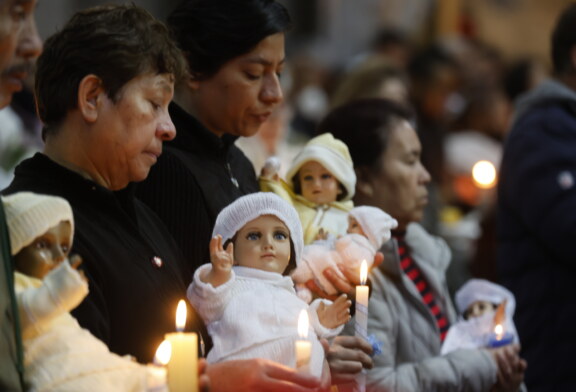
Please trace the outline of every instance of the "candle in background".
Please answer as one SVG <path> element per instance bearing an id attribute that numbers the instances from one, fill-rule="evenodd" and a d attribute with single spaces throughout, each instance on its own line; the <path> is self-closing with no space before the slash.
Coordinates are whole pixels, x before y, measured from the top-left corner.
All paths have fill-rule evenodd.
<path id="1" fill-rule="evenodd" d="M 180 300 L 178 304 L 176 315 L 176 332 L 166 334 L 165 338 L 170 343 L 172 351 L 170 360 L 168 364 L 168 384 L 170 392 L 198 392 L 198 367 L 197 363 L 198 349 L 198 341 L 196 333 L 189 333 L 183 332 L 185 327 L 186 319 L 186 305 L 184 300 Z"/>
<path id="2" fill-rule="evenodd" d="M 300 372 L 309 373 L 309 365 L 311 353 L 311 342 L 308 338 L 309 322 L 307 310 L 303 309 L 300 313 L 298 321 L 298 332 L 300 339 L 296 341 L 295 351 L 296 353 L 296 369 Z"/>
<path id="3" fill-rule="evenodd" d="M 171 344 L 165 339 L 159 346 L 156 352 L 153 363 L 152 365 L 148 365 L 147 378 L 147 391 L 154 391 L 163 392 L 167 391 L 167 371 L 166 366 L 170 360 L 171 352 Z"/>
<path id="4" fill-rule="evenodd" d="M 360 275 L 360 281 L 361 285 L 356 286 L 355 317 L 355 335 L 367 341 L 368 341 L 367 327 L 368 319 L 368 310 L 369 288 L 366 284 L 367 278 L 367 263 L 364 259 L 361 264 Z M 361 392 L 365 392 L 366 376 L 364 369 L 357 377 L 358 390 Z"/>

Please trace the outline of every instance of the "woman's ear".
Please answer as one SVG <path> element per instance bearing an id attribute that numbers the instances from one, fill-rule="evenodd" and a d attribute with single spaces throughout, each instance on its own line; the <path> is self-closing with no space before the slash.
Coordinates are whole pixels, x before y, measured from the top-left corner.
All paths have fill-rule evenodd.
<path id="1" fill-rule="evenodd" d="M 371 179 L 370 173 L 368 168 L 364 167 L 359 167 L 355 169 L 357 178 L 356 185 L 356 193 L 363 196 L 368 197 L 372 197 L 374 194 L 374 190 Z"/>
<path id="2" fill-rule="evenodd" d="M 98 109 L 102 95 L 106 93 L 102 85 L 101 79 L 97 76 L 93 74 L 88 74 L 80 82 L 78 88 L 78 108 L 84 118 L 87 122 L 95 122 L 98 117 Z"/>

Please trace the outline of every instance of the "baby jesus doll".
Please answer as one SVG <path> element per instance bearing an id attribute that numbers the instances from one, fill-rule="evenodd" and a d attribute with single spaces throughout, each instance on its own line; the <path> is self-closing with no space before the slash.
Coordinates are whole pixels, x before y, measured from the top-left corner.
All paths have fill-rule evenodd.
<path id="1" fill-rule="evenodd" d="M 346 269 L 356 276 L 360 276 L 360 267 L 363 260 L 365 260 L 368 268 L 372 266 L 376 252 L 391 238 L 391 230 L 397 227 L 397 221 L 379 208 L 370 206 L 360 206 L 352 209 L 348 215 L 348 233 L 337 238 L 329 235 L 327 239 L 317 241 L 312 244 L 305 246 L 301 261 L 291 275 L 296 284 L 298 295 L 307 302 L 311 302 L 312 294 L 305 286 L 305 282 L 313 278 L 319 287 L 328 294 L 337 294 L 337 290 L 322 273 L 327 268 L 332 267 L 335 272 L 345 279 L 341 269 Z"/>
<path id="2" fill-rule="evenodd" d="M 211 264 L 205 264 L 195 272 L 193 281 L 188 290 L 188 298 L 205 322 L 214 344 L 207 357 L 208 363 L 234 359 L 263 358 L 270 359 L 290 367 L 296 367 L 295 344 L 298 339 L 298 320 L 301 309 L 307 309 L 310 322 L 308 338 L 312 345 L 309 367 L 311 375 L 321 377 L 325 364 L 325 354 L 318 337 L 329 338 L 337 335 L 350 317 L 349 309 L 351 304 L 344 294 L 334 302 L 319 300 L 309 306 L 296 295 L 293 282 L 287 274 L 300 259 L 303 246 L 302 229 L 296 212 L 290 204 L 272 193 L 256 193 L 241 197 L 228 206 L 218 215 L 210 244 Z"/>
<path id="3" fill-rule="evenodd" d="M 165 374 L 158 373 L 149 366 L 140 365 L 129 357 L 122 357 L 110 352 L 105 344 L 79 325 L 77 321 L 69 312 L 81 303 L 88 292 L 88 284 L 83 272 L 78 270 L 81 260 L 78 255 L 68 259 L 73 240 L 74 222 L 71 207 L 67 201 L 59 197 L 23 192 L 3 197 L 12 253 L 15 263 L 15 286 L 20 317 L 23 341 L 26 391 L 115 391 L 120 392 L 167 391 Z"/>
<path id="4" fill-rule="evenodd" d="M 335 138 L 329 133 L 325 133 L 310 140 L 302 150 L 294 159 L 286 175 L 286 181 L 281 180 L 278 175 L 279 167 L 279 161 L 273 157 L 267 160 L 259 179 L 260 190 L 275 193 L 293 205 L 297 212 L 302 225 L 305 244 L 312 243 L 317 237 L 320 230 L 336 235 L 345 234 L 347 225 L 347 213 L 353 206 L 352 200 L 355 190 L 356 178 L 351 157 L 347 146 L 341 141 Z"/>
<path id="5" fill-rule="evenodd" d="M 515 299 L 512 293 L 502 286 L 480 279 L 471 279 L 456 292 L 456 303 L 460 316 L 460 320 L 451 326 L 442 345 L 441 353 L 444 354 L 461 348 L 494 348 L 513 343 L 520 342 L 512 319 L 515 308 Z"/>

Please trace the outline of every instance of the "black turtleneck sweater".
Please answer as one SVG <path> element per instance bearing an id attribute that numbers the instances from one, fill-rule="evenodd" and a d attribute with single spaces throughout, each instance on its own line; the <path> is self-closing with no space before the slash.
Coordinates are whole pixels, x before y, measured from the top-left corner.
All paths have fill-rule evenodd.
<path id="1" fill-rule="evenodd" d="M 138 184 L 137 197 L 154 210 L 168 228 L 180 247 L 190 268 L 190 276 L 184 278 L 187 282 L 191 281 L 193 272 L 201 265 L 210 262 L 209 251 L 209 243 L 216 217 L 221 210 L 239 197 L 259 190 L 253 166 L 243 153 L 234 144 L 236 137 L 225 135 L 219 138 L 202 125 L 197 119 L 186 112 L 173 102 L 170 106 L 170 114 L 177 131 L 177 136 L 173 141 L 166 143 L 163 153 L 145 181 Z"/>

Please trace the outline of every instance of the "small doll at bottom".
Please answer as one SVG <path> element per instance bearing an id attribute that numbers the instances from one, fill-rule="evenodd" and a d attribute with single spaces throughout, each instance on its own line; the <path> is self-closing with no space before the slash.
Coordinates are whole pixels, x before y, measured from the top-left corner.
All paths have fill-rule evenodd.
<path id="1" fill-rule="evenodd" d="M 309 306 L 296 295 L 292 279 L 287 274 L 301 256 L 303 245 L 303 235 L 298 215 L 293 207 L 277 195 L 267 192 L 260 192 L 241 197 L 222 210 L 217 217 L 210 246 L 211 264 L 206 264 L 197 269 L 192 282 L 188 289 L 188 299 L 202 317 L 213 340 L 213 347 L 207 357 L 208 363 L 237 359 L 262 358 L 272 360 L 292 368 L 296 366 L 295 344 L 300 338 L 298 334 L 298 321 L 300 312 L 306 308 L 310 322 L 307 338 L 311 341 L 310 374 L 321 378 L 325 363 L 325 354 L 318 337 L 329 338 L 336 336 L 350 318 L 350 301 L 343 295 L 333 302 L 319 299 Z"/>
<path id="2" fill-rule="evenodd" d="M 360 277 L 361 262 L 365 259 L 368 269 L 372 266 L 376 252 L 391 238 L 391 230 L 395 229 L 398 224 L 396 220 L 379 208 L 371 206 L 360 206 L 352 209 L 348 214 L 348 225 L 347 234 L 337 237 L 330 235 L 325 239 L 316 241 L 304 247 L 302 259 L 291 275 L 296 284 L 298 296 L 308 303 L 312 300 L 312 292 L 304 286 L 309 279 L 314 279 L 319 287 L 328 294 L 336 294 L 337 290 L 323 274 L 323 270 L 330 267 L 343 278 L 345 277 L 339 268 L 345 268 Z"/>
<path id="3" fill-rule="evenodd" d="M 450 327 L 442 346 L 441 353 L 445 354 L 458 349 L 471 348 L 494 348 L 513 343 L 519 343 L 518 335 L 513 320 L 513 316 L 515 308 L 515 298 L 509 290 L 499 285 L 483 279 L 471 279 L 456 292 L 455 299 L 459 314 L 459 320 Z"/>
<path id="4" fill-rule="evenodd" d="M 63 198 L 26 192 L 20 192 L 2 198 L 5 208 L 6 218 L 15 265 L 14 279 L 20 318 L 24 350 L 24 379 L 27 391 L 115 391 L 120 392 L 167 391 L 165 375 L 150 366 L 140 365 L 129 357 L 122 357 L 110 352 L 105 344 L 79 325 L 69 311 L 79 305 L 88 292 L 88 283 L 82 272 L 77 269 L 82 260 L 77 256 L 67 259 L 73 242 L 74 226 L 73 214 L 69 203 Z"/>

